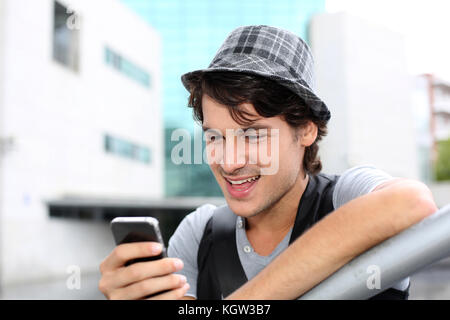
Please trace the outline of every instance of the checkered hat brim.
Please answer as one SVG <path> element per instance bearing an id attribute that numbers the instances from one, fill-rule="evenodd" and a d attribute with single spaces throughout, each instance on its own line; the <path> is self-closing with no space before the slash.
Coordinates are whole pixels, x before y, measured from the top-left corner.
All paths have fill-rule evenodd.
<path id="1" fill-rule="evenodd" d="M 314 94 L 313 57 L 307 44 L 299 37 L 288 31 L 268 26 L 260 25 L 258 26 L 248 26 L 240 27 L 232 31 L 220 48 L 208 68 L 187 73 L 181 77 L 182 82 L 186 89 L 190 91 L 189 83 L 192 79 L 197 77 L 199 73 L 219 71 L 228 71 L 248 73 L 263 76 L 273 80 L 281 85 L 286 87 L 301 97 L 313 111 L 314 115 L 320 119 L 328 121 L 331 116 L 330 112 L 324 102 Z"/>

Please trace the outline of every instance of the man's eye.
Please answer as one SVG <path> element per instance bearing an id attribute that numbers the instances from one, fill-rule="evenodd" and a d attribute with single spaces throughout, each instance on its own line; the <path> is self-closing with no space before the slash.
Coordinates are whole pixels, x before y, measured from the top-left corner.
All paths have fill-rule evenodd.
<path id="1" fill-rule="evenodd" d="M 254 135 L 248 134 L 250 135 L 245 135 L 245 140 L 249 143 L 259 143 L 263 138 L 263 136 L 259 135 Z"/>
<path id="2" fill-rule="evenodd" d="M 216 142 L 221 140 L 222 138 L 221 136 L 215 135 L 210 135 L 212 136 L 207 136 L 206 139 L 208 142 Z"/>

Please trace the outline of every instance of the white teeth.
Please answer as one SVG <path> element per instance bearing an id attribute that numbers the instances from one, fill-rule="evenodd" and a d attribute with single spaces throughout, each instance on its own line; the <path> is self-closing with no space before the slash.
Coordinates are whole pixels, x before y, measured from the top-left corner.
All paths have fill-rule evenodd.
<path id="1" fill-rule="evenodd" d="M 243 180 L 235 181 L 228 180 L 230 183 L 234 185 L 235 184 L 242 184 L 246 182 L 250 182 L 258 179 L 261 176 L 257 176 L 247 179 Z"/>

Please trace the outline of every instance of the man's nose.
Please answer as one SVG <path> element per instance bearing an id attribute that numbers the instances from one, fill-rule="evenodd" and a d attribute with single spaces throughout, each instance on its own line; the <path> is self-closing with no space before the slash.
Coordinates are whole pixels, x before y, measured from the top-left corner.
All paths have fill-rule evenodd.
<path id="1" fill-rule="evenodd" d="M 223 158 L 223 163 L 220 165 L 225 173 L 230 174 L 236 170 L 245 167 L 246 163 L 246 155 L 245 144 L 239 143 L 239 138 L 234 139 L 230 137 L 230 139 L 226 139 Z"/>

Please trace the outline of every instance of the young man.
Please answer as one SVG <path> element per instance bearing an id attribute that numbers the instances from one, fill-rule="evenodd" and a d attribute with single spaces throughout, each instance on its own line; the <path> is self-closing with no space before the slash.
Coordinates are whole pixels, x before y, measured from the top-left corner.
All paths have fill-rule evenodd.
<path id="1" fill-rule="evenodd" d="M 154 294 L 151 299 L 222 299 L 296 299 L 355 257 L 373 246 L 411 226 L 437 210 L 430 191 L 425 185 L 415 180 L 394 178 L 372 166 L 352 167 L 340 176 L 321 174 L 321 163 L 318 157 L 318 142 L 327 134 L 326 125 L 331 116 L 328 108 L 313 92 L 313 64 L 310 50 L 302 39 L 288 31 L 261 25 L 236 28 L 227 38 L 208 69 L 195 71 L 184 75 L 181 80 L 190 93 L 189 105 L 205 131 L 209 163 L 228 205 L 217 208 L 211 205 L 203 205 L 185 218 L 169 241 L 169 258 L 124 267 L 125 262 L 134 258 L 158 254 L 161 248 L 151 243 L 137 243 L 118 246 L 101 264 L 102 278 L 98 287 L 109 299 L 139 299 Z M 405 279 L 376 297 L 383 299 L 407 299 L 410 279 Z"/>

